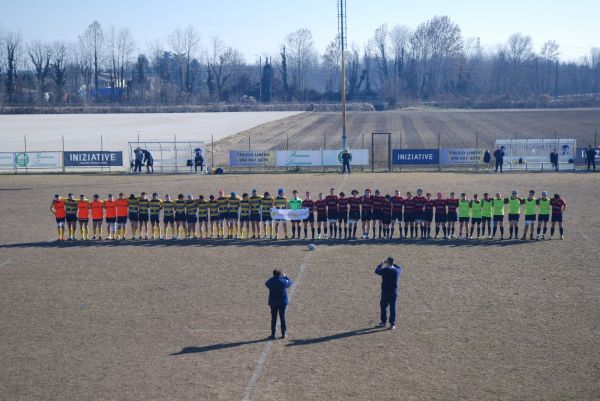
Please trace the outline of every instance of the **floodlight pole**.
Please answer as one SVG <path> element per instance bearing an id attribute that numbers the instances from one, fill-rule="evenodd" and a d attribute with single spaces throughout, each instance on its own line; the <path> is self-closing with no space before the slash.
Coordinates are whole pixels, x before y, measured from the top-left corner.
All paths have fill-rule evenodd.
<path id="1" fill-rule="evenodd" d="M 346 0 L 338 0 L 338 26 L 339 34 L 338 32 L 341 48 L 341 70 L 342 74 L 341 85 L 342 109 L 342 149 L 346 150 L 348 149 L 347 142 L 346 117 L 346 67 L 345 62 L 346 28 Z"/>

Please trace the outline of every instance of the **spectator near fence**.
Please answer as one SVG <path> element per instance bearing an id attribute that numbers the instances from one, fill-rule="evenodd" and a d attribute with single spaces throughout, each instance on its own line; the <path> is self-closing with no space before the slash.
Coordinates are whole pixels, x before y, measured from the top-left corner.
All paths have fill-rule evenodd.
<path id="1" fill-rule="evenodd" d="M 499 147 L 494 151 L 495 165 L 495 172 L 498 172 L 498 169 L 500 169 L 501 174 L 503 170 L 503 159 L 505 154 L 504 150 L 500 147 Z"/>
<path id="2" fill-rule="evenodd" d="M 133 173 L 141 173 L 141 169 L 143 162 L 144 158 L 144 154 L 141 148 L 137 147 L 139 148 L 134 149 L 134 169 Z"/>
<path id="3" fill-rule="evenodd" d="M 351 173 L 350 166 L 350 162 L 351 156 L 347 149 L 342 152 L 341 158 L 342 160 L 342 174 L 348 173 L 349 174 Z"/>
<path id="4" fill-rule="evenodd" d="M 559 160 L 559 156 L 556 150 L 556 149 L 550 153 L 550 161 L 552 165 L 552 166 L 557 172 L 559 169 L 558 164 Z"/>
<path id="5" fill-rule="evenodd" d="M 595 160 L 597 153 L 597 152 L 593 147 L 592 149 L 592 145 L 588 145 L 588 148 L 586 149 L 587 165 L 587 170 L 590 171 L 590 169 L 593 165 L 593 169 L 595 172 L 596 168 L 596 165 Z"/>
<path id="6" fill-rule="evenodd" d="M 202 174 L 203 170 L 204 158 L 203 160 L 201 149 L 198 148 L 194 150 L 195 154 L 194 163 L 195 172 L 198 172 L 198 167 L 200 167 L 200 171 Z"/>
<path id="7" fill-rule="evenodd" d="M 153 158 L 151 154 L 148 150 L 144 149 L 141 150 L 141 151 L 143 155 L 143 159 L 142 163 L 146 164 L 147 173 L 153 173 Z M 141 173 L 141 169 L 140 167 L 140 171 Z"/>

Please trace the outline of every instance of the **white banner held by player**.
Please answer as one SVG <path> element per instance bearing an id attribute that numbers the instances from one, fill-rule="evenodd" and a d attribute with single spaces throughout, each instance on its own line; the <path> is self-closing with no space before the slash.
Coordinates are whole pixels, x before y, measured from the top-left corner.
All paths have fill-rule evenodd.
<path id="1" fill-rule="evenodd" d="M 271 208 L 271 216 L 273 220 L 303 220 L 308 218 L 309 214 L 309 210 L 306 208 L 296 210 L 290 209 L 281 209 Z"/>

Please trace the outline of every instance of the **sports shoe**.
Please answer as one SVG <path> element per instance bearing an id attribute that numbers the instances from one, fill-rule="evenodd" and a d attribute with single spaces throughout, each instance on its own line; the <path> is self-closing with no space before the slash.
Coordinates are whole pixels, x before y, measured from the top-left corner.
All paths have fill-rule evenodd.
<path id="1" fill-rule="evenodd" d="M 564 240 L 564 235 L 561 234 L 560 237 L 561 240 Z"/>
<path id="2" fill-rule="evenodd" d="M 395 324 L 391 325 L 390 326 L 390 330 L 395 330 L 396 328 Z"/>
<path id="3" fill-rule="evenodd" d="M 379 323 L 377 327 L 381 328 L 385 328 L 386 327 L 386 323 L 384 322 L 380 322 L 382 323 Z"/>
<path id="4" fill-rule="evenodd" d="M 268 340 L 274 340 L 277 338 L 273 335 L 272 335 L 268 337 Z"/>
<path id="5" fill-rule="evenodd" d="M 287 338 L 286 337 L 286 334 L 282 334 L 280 338 L 283 339 Z"/>

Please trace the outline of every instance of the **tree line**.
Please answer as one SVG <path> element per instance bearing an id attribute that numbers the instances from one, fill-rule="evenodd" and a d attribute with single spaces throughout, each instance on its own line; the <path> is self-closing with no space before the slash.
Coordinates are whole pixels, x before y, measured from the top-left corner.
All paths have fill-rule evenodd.
<path id="1" fill-rule="evenodd" d="M 283 40 L 278 53 L 248 62 L 239 50 L 216 37 L 204 42 L 194 26 L 175 29 L 164 41 L 151 42 L 143 53 L 139 51 L 132 32 L 128 28 L 104 27 L 94 20 L 73 42 L 33 40 L 25 43 L 20 33 L 0 31 L 0 106 L 43 106 L 111 104 L 136 105 L 173 105 L 235 103 L 306 102 L 339 102 L 341 87 L 341 52 L 338 39 L 334 37 L 321 54 L 316 50 L 311 30 L 300 29 L 288 34 Z M 552 39 L 535 50 L 532 37 L 518 33 L 511 35 L 506 42 L 491 49 L 482 47 L 478 39 L 465 39 L 459 26 L 445 16 L 436 16 L 413 29 L 400 25 L 390 27 L 381 24 L 364 45 L 351 45 L 346 54 L 347 98 L 351 101 L 375 101 L 394 106 L 417 102 L 447 103 L 462 106 L 532 100 L 542 105 L 563 97 L 589 97 L 600 93 L 600 47 L 595 47 L 577 62 L 560 61 L 560 45 Z"/>

